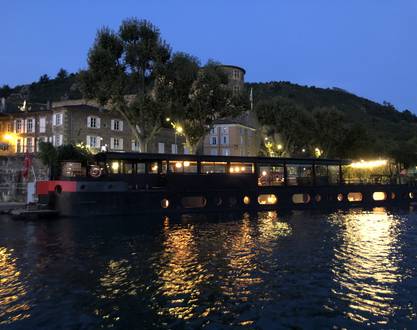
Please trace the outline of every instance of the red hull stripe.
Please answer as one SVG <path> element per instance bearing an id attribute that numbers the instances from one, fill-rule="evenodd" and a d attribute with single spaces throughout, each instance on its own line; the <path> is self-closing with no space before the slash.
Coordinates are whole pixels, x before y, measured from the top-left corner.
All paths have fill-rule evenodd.
<path id="1" fill-rule="evenodd" d="M 59 190 L 63 192 L 76 192 L 77 190 L 77 182 L 73 181 L 38 181 L 36 184 L 36 194 L 39 195 L 45 195 L 49 193 L 47 192 L 51 192 Z"/>

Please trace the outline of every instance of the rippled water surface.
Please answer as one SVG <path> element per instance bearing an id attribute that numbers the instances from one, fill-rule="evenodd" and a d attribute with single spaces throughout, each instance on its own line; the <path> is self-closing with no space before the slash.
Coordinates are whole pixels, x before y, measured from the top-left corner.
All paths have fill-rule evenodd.
<path id="1" fill-rule="evenodd" d="M 383 208 L 370 211 L 356 210 L 323 214 L 305 212 L 282 214 L 271 212 L 225 216 L 203 215 L 183 216 L 179 218 L 149 217 L 62 219 L 53 222 L 31 223 L 14 221 L 5 216 L 0 217 L 0 328 L 21 329 L 53 328 L 90 329 L 111 327 L 136 329 L 159 328 L 184 329 L 205 328 L 209 329 L 354 328 L 366 326 L 377 328 L 417 328 L 417 214 L 409 211 L 388 211 Z"/>

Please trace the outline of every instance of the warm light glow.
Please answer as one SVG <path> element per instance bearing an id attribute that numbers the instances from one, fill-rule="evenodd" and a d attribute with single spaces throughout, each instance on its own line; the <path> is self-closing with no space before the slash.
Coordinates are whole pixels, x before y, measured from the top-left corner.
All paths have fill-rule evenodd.
<path id="1" fill-rule="evenodd" d="M 170 122 L 170 118 L 168 116 L 166 119 L 167 122 Z"/>
<path id="2" fill-rule="evenodd" d="M 353 168 L 362 169 L 369 169 L 377 167 L 386 166 L 388 162 L 387 160 L 374 160 L 368 161 L 362 160 L 359 162 L 355 162 L 349 165 Z"/>
<path id="3" fill-rule="evenodd" d="M 114 172 L 117 172 L 119 169 L 119 162 L 115 161 L 114 163 L 113 161 L 111 167 Z"/>
<path id="4" fill-rule="evenodd" d="M 267 176 L 267 172 L 266 171 L 262 171 L 262 176 L 265 176 L 263 177 Z"/>
<path id="5" fill-rule="evenodd" d="M 387 194 L 384 192 L 374 192 L 373 194 L 373 198 L 375 201 L 379 201 L 386 200 L 387 198 Z"/>
<path id="6" fill-rule="evenodd" d="M 277 203 L 277 199 L 276 195 L 272 194 L 263 194 L 258 196 L 258 203 L 261 205 L 272 205 Z"/>
<path id="7" fill-rule="evenodd" d="M 278 144 L 277 147 L 278 150 L 282 150 L 283 146 L 280 144 Z"/>
<path id="8" fill-rule="evenodd" d="M 158 166 L 157 165 L 153 165 L 155 166 L 151 166 L 153 167 L 151 168 L 153 172 L 156 172 L 158 170 Z"/>
<path id="9" fill-rule="evenodd" d="M 303 147 L 302 152 L 305 153 L 306 151 L 305 147 L 304 149 Z"/>
<path id="10" fill-rule="evenodd" d="M 182 166 L 181 162 L 176 162 L 176 165 L 175 163 L 176 168 L 181 168 Z"/>
<path id="11" fill-rule="evenodd" d="M 177 133 L 179 134 L 183 133 L 183 128 L 180 126 L 176 126 L 176 128 L 175 128 Z"/>
<path id="12" fill-rule="evenodd" d="M 190 162 L 188 161 L 184 161 L 184 165 L 185 167 L 189 167 L 190 166 Z"/>
<path id="13" fill-rule="evenodd" d="M 4 139 L 8 141 L 10 141 L 14 139 L 13 135 L 12 134 L 8 134 L 8 133 L 4 135 Z"/>
<path id="14" fill-rule="evenodd" d="M 243 201 L 245 205 L 251 204 L 250 203 L 250 198 L 248 196 L 244 196 Z"/>

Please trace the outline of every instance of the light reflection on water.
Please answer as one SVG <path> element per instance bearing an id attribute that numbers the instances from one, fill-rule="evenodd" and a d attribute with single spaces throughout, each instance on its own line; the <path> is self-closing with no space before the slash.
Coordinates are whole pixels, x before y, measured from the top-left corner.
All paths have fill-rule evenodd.
<path id="1" fill-rule="evenodd" d="M 368 324 L 376 323 L 384 325 L 400 306 L 396 306 L 394 299 L 396 294 L 395 287 L 404 275 L 399 270 L 399 264 L 402 258 L 398 237 L 400 233 L 401 219 L 387 213 L 384 209 L 378 208 L 371 212 L 353 211 L 347 214 L 334 214 L 332 220 L 343 228 L 340 234 L 341 246 L 335 249 L 335 260 L 333 266 L 334 280 L 337 285 L 334 291 L 335 295 L 347 303 L 347 308 L 344 312 L 348 317 L 355 321 Z"/>
<path id="2" fill-rule="evenodd" d="M 216 218 L 212 216 L 184 216 L 179 219 L 151 218 L 139 222 L 139 218 L 99 219 L 62 219 L 49 225 L 17 222 L 0 217 L 0 325 L 17 325 L 23 328 L 50 327 L 77 328 L 198 328 L 203 327 L 226 328 L 243 326 L 262 329 L 277 328 L 323 328 L 340 327 L 353 328 L 365 325 L 381 327 L 415 327 L 417 318 L 414 305 L 417 301 L 417 216 L 413 213 L 391 213 L 383 209 L 369 211 L 355 210 L 325 214 L 298 212 L 281 215 L 273 211 Z M 26 236 L 34 231 L 37 235 Z"/>

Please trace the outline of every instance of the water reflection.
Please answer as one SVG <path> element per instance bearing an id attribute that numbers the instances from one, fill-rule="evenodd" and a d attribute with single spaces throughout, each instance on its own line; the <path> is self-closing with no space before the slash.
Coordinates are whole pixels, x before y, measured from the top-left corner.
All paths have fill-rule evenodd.
<path id="1" fill-rule="evenodd" d="M 399 262 L 401 258 L 398 241 L 399 229 L 399 218 L 387 213 L 384 209 L 378 208 L 371 212 L 357 211 L 352 211 L 346 214 L 335 214 L 331 219 L 341 227 L 341 246 L 335 249 L 335 260 L 333 265 L 334 279 L 337 285 L 333 292 L 336 296 L 347 304 L 345 314 L 351 319 L 358 322 L 370 324 L 386 324 L 399 306 L 395 305 L 394 299 L 396 294 L 395 289 L 395 284 L 402 280 L 399 270 Z"/>
<path id="2" fill-rule="evenodd" d="M 27 294 L 26 288 L 21 279 L 21 274 L 16 265 L 16 259 L 12 256 L 13 250 L 9 250 L 4 247 L 0 247 L 0 325 L 7 325 L 30 317 L 30 307 L 26 298 Z"/>

